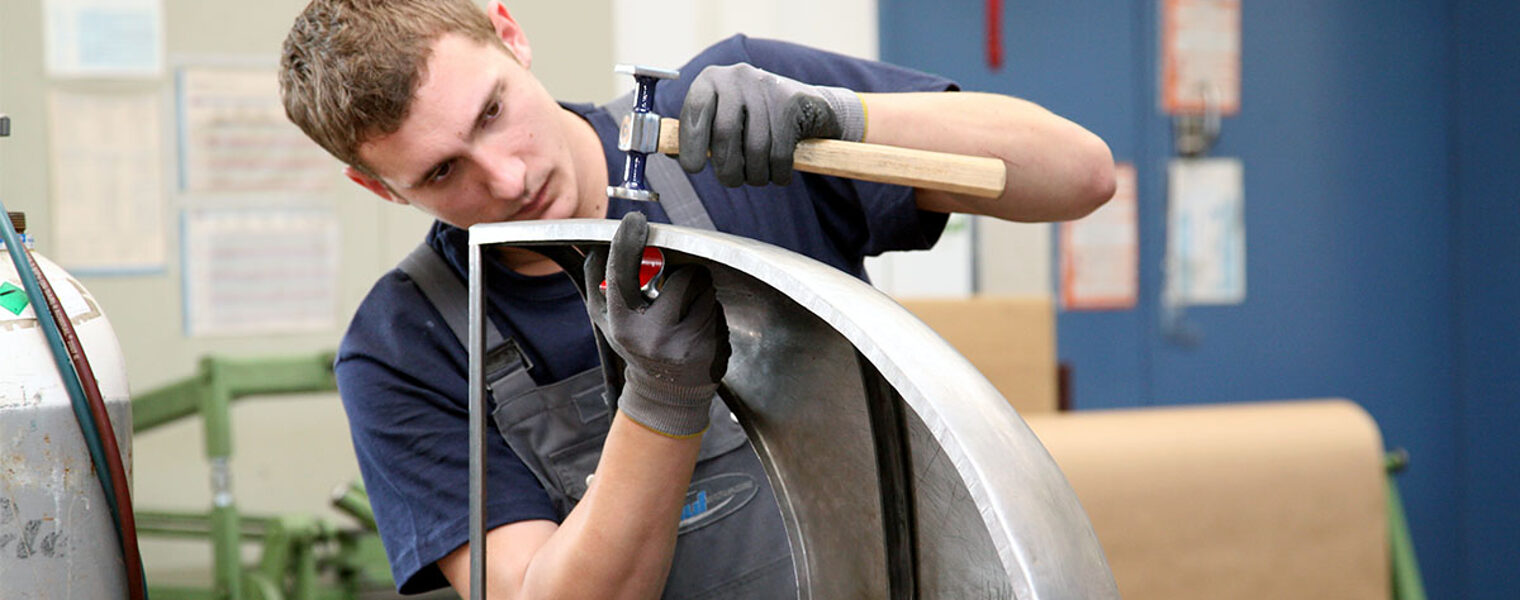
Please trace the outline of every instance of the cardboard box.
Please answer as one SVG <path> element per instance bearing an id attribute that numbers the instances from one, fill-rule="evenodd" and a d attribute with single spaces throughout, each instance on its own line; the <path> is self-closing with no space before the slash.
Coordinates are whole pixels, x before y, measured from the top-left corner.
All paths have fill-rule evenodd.
<path id="1" fill-rule="evenodd" d="M 1057 407 L 1057 367 L 1053 305 L 1049 298 L 1036 296 L 976 296 L 968 299 L 906 300 L 901 303 L 943 337 L 985 375 L 1020 414 L 1054 412 Z"/>

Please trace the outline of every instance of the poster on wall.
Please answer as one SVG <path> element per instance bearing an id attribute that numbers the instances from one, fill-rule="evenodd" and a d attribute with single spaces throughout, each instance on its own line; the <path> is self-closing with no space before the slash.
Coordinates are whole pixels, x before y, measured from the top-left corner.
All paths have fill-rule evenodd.
<path id="1" fill-rule="evenodd" d="M 176 77 L 179 142 L 179 188 L 182 192 L 205 194 L 279 191 L 313 192 L 328 189 L 339 177 L 340 165 L 287 119 L 279 95 L 275 69 L 245 66 L 189 66 L 178 69 Z"/>
<path id="2" fill-rule="evenodd" d="M 1164 292 L 1167 306 L 1241 304 L 1246 298 L 1246 271 L 1243 178 L 1243 167 L 1240 159 L 1226 158 L 1174 159 L 1169 166 L 1167 237 Z"/>
<path id="3" fill-rule="evenodd" d="M 892 252 L 866 258 L 865 265 L 872 284 L 897 299 L 948 298 L 963 298 L 974 294 L 974 252 L 973 221 L 969 214 L 951 214 L 937 243 L 930 249 L 912 252 Z"/>
<path id="4" fill-rule="evenodd" d="M 1204 113 L 1207 106 L 1223 115 L 1236 115 L 1240 108 L 1241 64 L 1241 0 L 1163 0 L 1161 7 L 1161 109 L 1171 115 Z"/>
<path id="5" fill-rule="evenodd" d="M 337 317 L 340 245 L 340 230 L 336 211 L 330 208 L 293 207 L 289 208 L 258 207 L 254 208 L 200 208 L 185 210 L 182 216 L 182 247 L 185 329 L 189 336 L 248 335 L 326 331 L 336 327 Z"/>
<path id="6" fill-rule="evenodd" d="M 162 0 L 43 0 L 45 60 L 47 75 L 59 77 L 155 77 L 162 73 L 164 60 L 163 11 Z"/>
<path id="7" fill-rule="evenodd" d="M 1079 220 L 1063 222 L 1060 226 L 1060 301 L 1063 310 L 1122 310 L 1134 308 L 1138 297 L 1138 240 L 1136 168 L 1131 164 L 1121 163 L 1115 166 L 1116 186 L 1114 197 L 1092 213 Z"/>
<path id="8" fill-rule="evenodd" d="M 154 272 L 162 269 L 166 258 L 165 194 L 161 163 L 160 97 L 157 93 L 91 94 L 52 91 L 48 94 L 49 138 L 53 239 L 51 244 L 53 260 L 77 274 L 92 275 Z"/>

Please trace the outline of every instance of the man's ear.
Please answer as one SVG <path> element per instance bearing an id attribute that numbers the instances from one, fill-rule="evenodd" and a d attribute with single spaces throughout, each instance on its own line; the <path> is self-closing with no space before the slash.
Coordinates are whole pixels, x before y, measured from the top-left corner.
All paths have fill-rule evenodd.
<path id="1" fill-rule="evenodd" d="M 386 201 L 402 205 L 410 204 L 405 199 L 393 193 L 385 183 L 367 175 L 352 166 L 346 166 L 344 172 L 348 178 Z"/>
<path id="2" fill-rule="evenodd" d="M 531 63 L 531 50 L 527 37 L 500 0 L 492 0 L 487 7 L 487 14 L 498 35 L 524 68 L 529 68 Z"/>

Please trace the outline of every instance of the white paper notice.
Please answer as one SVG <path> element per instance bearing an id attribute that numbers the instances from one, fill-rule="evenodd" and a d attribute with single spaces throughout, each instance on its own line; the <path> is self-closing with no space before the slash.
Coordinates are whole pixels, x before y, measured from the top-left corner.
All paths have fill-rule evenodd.
<path id="1" fill-rule="evenodd" d="M 894 252 L 867 258 L 865 262 L 873 284 L 884 292 L 896 298 L 964 298 L 973 294 L 973 257 L 972 216 L 964 214 L 952 214 L 938 242 L 929 250 L 906 252 Z"/>
<path id="2" fill-rule="evenodd" d="M 164 187 L 162 182 L 159 97 L 156 93 L 95 95 L 55 92 L 49 93 L 49 122 L 54 240 L 52 258 L 75 273 L 161 270 L 165 259 Z"/>
<path id="3" fill-rule="evenodd" d="M 195 336 L 265 334 L 330 330 L 336 324 L 339 247 L 339 223 L 333 209 L 279 208 L 222 209 L 204 208 L 187 210 L 183 217 L 185 312 L 187 334 Z"/>
<path id="4" fill-rule="evenodd" d="M 1174 159 L 1169 166 L 1168 248 L 1166 292 L 1170 305 L 1237 304 L 1244 302 L 1246 294 L 1246 273 L 1243 183 L 1243 165 L 1238 159 Z"/>
<path id="5" fill-rule="evenodd" d="M 1240 0 L 1164 0 L 1161 9 L 1162 25 L 1161 98 L 1163 111 L 1170 114 L 1203 112 L 1206 103 L 1212 103 L 1224 116 L 1237 114 L 1240 106 L 1241 40 L 1240 28 L 1241 14 Z"/>
<path id="6" fill-rule="evenodd" d="M 1116 164 L 1116 190 L 1113 198 L 1091 214 L 1079 220 L 1064 222 L 1060 225 L 1061 275 L 1061 305 L 1064 310 L 1113 310 L 1134 308 L 1138 297 L 1138 237 L 1136 171 L 1133 164 Z"/>
<path id="7" fill-rule="evenodd" d="M 276 191 L 317 191 L 327 188 L 338 176 L 341 166 L 286 118 L 279 96 L 277 76 L 273 69 L 188 67 L 178 72 L 178 112 L 181 136 L 180 190 L 193 193 L 214 193 Z"/>
<path id="8" fill-rule="evenodd" d="M 49 75 L 67 77 L 152 77 L 161 73 L 163 66 L 162 0 L 44 0 L 46 60 Z"/>

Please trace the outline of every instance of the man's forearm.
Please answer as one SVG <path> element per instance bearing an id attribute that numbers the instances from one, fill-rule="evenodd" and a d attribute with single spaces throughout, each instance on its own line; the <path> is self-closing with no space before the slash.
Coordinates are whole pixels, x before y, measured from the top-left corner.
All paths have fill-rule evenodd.
<path id="1" fill-rule="evenodd" d="M 1093 133 L 1030 102 L 1008 96 L 971 92 L 941 93 L 860 94 L 868 109 L 864 142 L 999 158 L 1008 168 L 1007 186 L 1001 198 L 985 199 L 919 189 L 918 204 L 923 209 L 988 215 L 1013 221 L 1050 221 L 1077 218 L 1092 211 L 1113 196 L 1113 158 L 1107 145 Z"/>
<path id="2" fill-rule="evenodd" d="M 675 545 L 679 518 L 702 438 L 674 439 L 649 430 L 618 413 L 613 422 L 594 479 L 583 499 L 528 564 L 523 580 L 523 598 L 658 598 L 666 579 Z"/>

